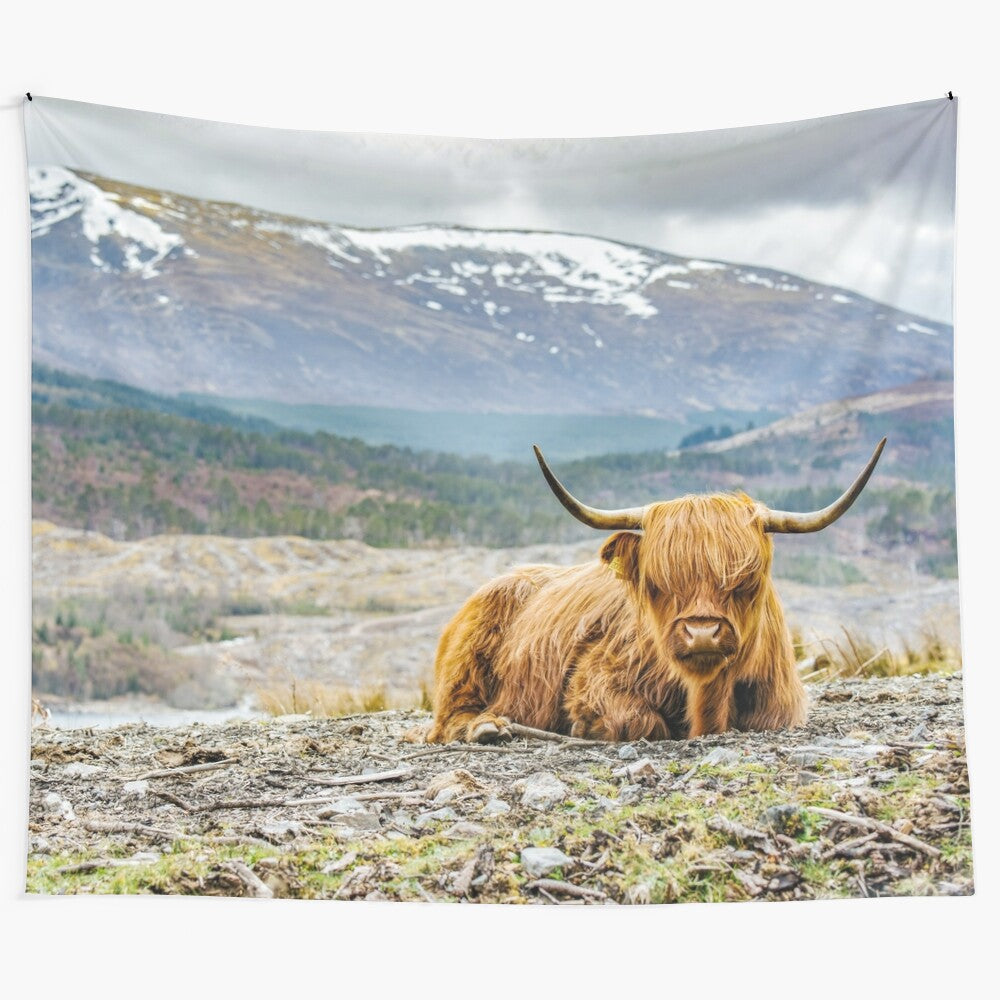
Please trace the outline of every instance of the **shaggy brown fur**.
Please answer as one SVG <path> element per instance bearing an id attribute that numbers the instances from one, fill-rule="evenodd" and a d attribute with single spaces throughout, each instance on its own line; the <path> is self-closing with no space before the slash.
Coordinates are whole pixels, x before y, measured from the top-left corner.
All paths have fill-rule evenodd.
<path id="1" fill-rule="evenodd" d="M 477 590 L 443 632 L 435 665 L 435 718 L 427 737 L 428 742 L 495 739 L 510 721 L 568 734 L 613 740 L 695 737 L 732 728 L 766 730 L 803 724 L 806 701 L 780 603 L 770 577 L 773 546 L 757 505 L 745 494 L 685 497 L 646 508 L 641 533 L 618 532 L 607 539 L 596 563 L 570 567 L 543 565 L 521 567 Z"/>

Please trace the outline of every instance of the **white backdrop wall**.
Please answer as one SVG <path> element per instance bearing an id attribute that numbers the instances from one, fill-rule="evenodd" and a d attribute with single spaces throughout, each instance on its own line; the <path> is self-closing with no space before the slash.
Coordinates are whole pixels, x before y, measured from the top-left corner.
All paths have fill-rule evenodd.
<path id="1" fill-rule="evenodd" d="M 280 4 L 50 3 L 7 10 L 0 27 L 0 277 L 4 362 L 0 367 L 3 414 L 5 598 L 0 604 L 4 657 L 2 846 L 8 979 L 19 968 L 45 996 L 64 989 L 83 995 L 203 991 L 192 984 L 226 983 L 226 993 L 361 989 L 384 996 L 391 982 L 407 995 L 562 993 L 578 980 L 588 992 L 674 992 L 701 982 L 748 995 L 792 991 L 816 996 L 873 995 L 880 982 L 917 997 L 971 983 L 997 912 L 995 730 L 991 712 L 998 692 L 993 659 L 997 553 L 995 520 L 997 321 L 996 75 L 984 5 L 969 3 L 623 3 L 382 3 L 362 9 L 287 0 Z M 292 128 L 498 136 L 574 136 L 673 132 L 791 120 L 939 97 L 951 88 L 960 100 L 956 343 L 960 566 L 977 890 L 975 898 L 621 909 L 475 908 L 396 905 L 156 899 L 20 900 L 24 876 L 29 634 L 29 254 L 20 108 L 23 91 L 188 116 Z M 699 995 L 721 995 L 707 984 Z"/>

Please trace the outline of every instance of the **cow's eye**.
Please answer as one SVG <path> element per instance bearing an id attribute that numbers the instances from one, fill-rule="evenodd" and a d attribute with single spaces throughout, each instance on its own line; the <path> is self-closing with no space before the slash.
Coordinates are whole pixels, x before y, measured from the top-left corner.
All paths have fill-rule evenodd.
<path id="1" fill-rule="evenodd" d="M 661 591 L 652 581 L 647 580 L 645 583 L 645 588 L 647 596 L 650 600 L 654 600 L 660 595 Z"/>

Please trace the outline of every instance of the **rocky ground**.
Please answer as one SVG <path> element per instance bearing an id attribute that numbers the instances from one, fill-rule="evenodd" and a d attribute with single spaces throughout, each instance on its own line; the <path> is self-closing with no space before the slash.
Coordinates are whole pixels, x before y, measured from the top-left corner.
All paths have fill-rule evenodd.
<path id="1" fill-rule="evenodd" d="M 624 744 L 518 738 L 503 746 L 418 746 L 401 739 L 424 713 L 392 712 L 333 719 L 298 717 L 169 728 L 139 725 L 87 730 L 37 729 L 33 732 L 27 886 L 31 893 L 151 893 L 592 905 L 630 903 L 973 893 L 970 814 L 959 674 L 841 681 L 813 686 L 809 725 L 795 732 L 733 733 L 690 741 Z"/>

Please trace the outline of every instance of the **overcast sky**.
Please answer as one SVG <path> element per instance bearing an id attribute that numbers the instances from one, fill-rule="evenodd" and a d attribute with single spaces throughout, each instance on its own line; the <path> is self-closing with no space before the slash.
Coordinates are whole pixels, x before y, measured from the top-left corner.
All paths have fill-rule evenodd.
<path id="1" fill-rule="evenodd" d="M 25 106 L 29 163 L 75 167 L 136 184 L 207 198 L 241 203 L 306 218 L 363 227 L 385 227 L 438 221 L 487 228 L 545 229 L 592 234 L 679 254 L 766 266 L 851 289 L 935 320 L 951 322 L 956 103 L 944 99 L 793 123 L 671 135 L 592 139 L 473 139 L 279 130 L 218 123 L 38 97 Z"/>

